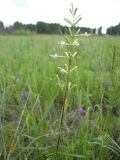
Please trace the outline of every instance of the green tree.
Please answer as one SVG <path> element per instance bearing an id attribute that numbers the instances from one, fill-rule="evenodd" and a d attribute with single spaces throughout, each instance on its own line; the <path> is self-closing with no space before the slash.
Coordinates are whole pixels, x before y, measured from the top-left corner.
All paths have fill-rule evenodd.
<path id="1" fill-rule="evenodd" d="M 31 31 L 31 32 L 35 32 L 36 30 L 36 25 L 34 24 L 26 24 L 25 27 L 25 29 Z"/>
<path id="2" fill-rule="evenodd" d="M 120 22 L 118 25 L 109 27 L 108 29 L 107 27 L 107 34 L 112 35 L 120 35 Z"/>
<path id="3" fill-rule="evenodd" d="M 21 30 L 25 28 L 23 24 L 20 22 L 16 21 L 15 23 L 14 21 L 13 28 L 15 30 Z"/>
<path id="4" fill-rule="evenodd" d="M 102 35 L 102 27 L 101 25 L 98 29 L 98 35 Z"/>
<path id="5" fill-rule="evenodd" d="M 1 35 L 4 31 L 4 25 L 2 21 L 0 21 L 0 33 Z"/>

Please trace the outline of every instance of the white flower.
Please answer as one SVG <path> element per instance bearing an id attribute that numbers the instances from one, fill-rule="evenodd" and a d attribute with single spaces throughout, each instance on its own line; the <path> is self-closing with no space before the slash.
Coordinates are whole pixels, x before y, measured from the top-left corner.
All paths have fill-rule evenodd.
<path id="1" fill-rule="evenodd" d="M 67 57 L 68 59 L 69 57 L 69 53 L 67 52 L 65 52 L 65 54 Z"/>
<path id="2" fill-rule="evenodd" d="M 48 55 L 51 57 L 55 59 L 58 58 L 65 58 L 65 56 L 60 55 L 62 56 L 60 56 L 56 54 L 52 55 Z"/>
<path id="3" fill-rule="evenodd" d="M 78 68 L 77 66 L 76 66 L 72 68 L 69 73 L 70 73 L 74 70 Z"/>
<path id="4" fill-rule="evenodd" d="M 55 59 L 59 56 L 56 54 L 53 55 L 48 55 L 51 57 Z"/>
<path id="5" fill-rule="evenodd" d="M 79 46 L 79 42 L 78 39 L 75 39 L 75 40 L 72 45 L 75 46 Z"/>
<path id="6" fill-rule="evenodd" d="M 68 73 L 64 68 L 58 67 L 60 70 L 60 72 L 64 74 L 64 73 L 67 74 Z"/>
<path id="7" fill-rule="evenodd" d="M 57 43 L 59 44 L 58 45 L 64 46 L 66 44 L 65 41 L 61 41 Z"/>
<path id="8" fill-rule="evenodd" d="M 77 54 L 77 52 L 73 52 L 75 53 L 71 56 L 74 58 Z"/>

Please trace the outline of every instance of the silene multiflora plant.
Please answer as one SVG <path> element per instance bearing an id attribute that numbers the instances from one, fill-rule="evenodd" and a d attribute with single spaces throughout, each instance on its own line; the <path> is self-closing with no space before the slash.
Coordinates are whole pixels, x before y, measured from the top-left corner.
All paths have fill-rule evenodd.
<path id="1" fill-rule="evenodd" d="M 69 105 L 69 101 L 68 101 L 70 93 L 71 93 L 73 88 L 76 87 L 76 84 L 74 84 L 71 82 L 71 78 L 70 78 L 72 74 L 77 68 L 77 67 L 75 64 L 73 67 L 73 63 L 72 63 L 78 53 L 77 52 L 77 48 L 78 48 L 80 44 L 79 35 L 80 29 L 77 29 L 76 25 L 78 25 L 78 24 L 81 19 L 81 15 L 77 15 L 77 8 L 74 8 L 73 4 L 71 4 L 71 8 L 69 10 L 72 18 L 71 19 L 65 18 L 64 20 L 70 25 L 69 30 L 69 34 L 66 36 L 64 41 L 59 42 L 59 45 L 62 46 L 64 53 L 61 55 L 56 54 L 51 56 L 56 59 L 57 58 L 63 59 L 64 63 L 63 67 L 59 66 L 58 67 L 60 74 L 55 76 L 57 76 L 57 81 L 59 86 L 62 91 L 64 96 L 63 101 L 61 114 L 60 121 L 59 132 L 56 147 L 55 159 L 59 158 L 58 157 L 58 151 L 60 143 L 60 135 L 62 128 L 63 121 L 66 117 L 67 111 Z"/>

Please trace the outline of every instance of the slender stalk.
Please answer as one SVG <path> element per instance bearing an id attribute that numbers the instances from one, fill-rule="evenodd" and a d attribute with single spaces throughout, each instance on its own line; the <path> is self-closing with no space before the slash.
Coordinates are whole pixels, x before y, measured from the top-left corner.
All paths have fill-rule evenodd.
<path id="1" fill-rule="evenodd" d="M 69 74 L 71 62 L 71 60 L 69 56 L 68 65 L 68 73 L 66 79 L 66 86 L 65 91 L 63 104 L 61 113 L 60 124 L 59 129 L 57 142 L 55 154 L 55 160 L 59 159 L 58 158 L 58 153 L 60 141 L 61 136 L 60 132 L 61 133 L 63 121 L 64 119 L 64 114 L 67 103 L 68 89 L 69 78 Z"/>
<path id="2" fill-rule="evenodd" d="M 76 55 L 78 53 L 76 52 L 75 51 L 75 47 L 76 49 L 79 45 L 79 43 L 78 39 L 76 39 L 75 35 L 75 25 L 81 20 L 81 16 L 80 15 L 75 18 L 77 10 L 77 8 L 74 8 L 72 3 L 71 7 L 70 12 L 72 16 L 72 20 L 70 20 L 67 18 L 65 18 L 65 21 L 70 24 L 71 27 L 69 29 L 70 36 L 66 37 L 66 41 L 61 43 L 64 45 L 65 52 L 65 56 L 58 56 L 56 55 L 51 57 L 55 57 L 61 58 L 59 57 L 64 57 L 66 61 L 65 62 L 65 66 L 64 68 L 58 67 L 60 70 L 61 74 L 63 74 L 65 78 L 66 79 L 61 80 L 58 75 L 58 83 L 60 87 L 61 88 L 63 89 L 64 87 L 64 100 L 63 102 L 61 114 L 59 128 L 59 132 L 57 140 L 56 148 L 55 153 L 55 160 L 58 160 L 58 153 L 61 137 L 61 133 L 63 121 L 66 115 L 66 113 L 68 106 L 68 99 L 69 93 L 71 90 L 75 85 L 72 85 L 71 87 L 70 76 L 71 72 L 78 67 L 76 66 L 72 67 L 72 61 Z M 76 33 L 79 34 L 79 29 Z"/>

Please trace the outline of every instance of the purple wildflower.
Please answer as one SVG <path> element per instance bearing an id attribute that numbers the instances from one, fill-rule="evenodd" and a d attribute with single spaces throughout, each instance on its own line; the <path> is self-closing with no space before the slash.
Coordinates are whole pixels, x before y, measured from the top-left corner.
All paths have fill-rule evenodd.
<path id="1" fill-rule="evenodd" d="M 21 98 L 24 100 L 26 100 L 28 98 L 29 94 L 29 92 L 25 91 L 24 90 L 21 94 Z"/>
<path id="2" fill-rule="evenodd" d="M 75 111 L 75 116 L 79 118 L 81 119 L 79 120 L 83 120 L 83 118 L 85 114 L 86 111 L 84 110 L 86 109 L 80 108 L 76 109 L 75 109 L 74 113 Z"/>
<path id="3" fill-rule="evenodd" d="M 25 91 L 24 90 L 21 94 L 21 98 L 25 104 L 27 108 L 29 105 L 29 99 L 28 101 L 29 96 L 29 92 Z"/>

